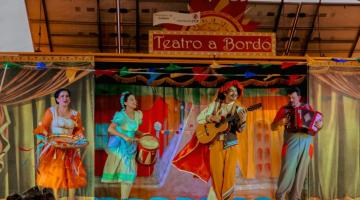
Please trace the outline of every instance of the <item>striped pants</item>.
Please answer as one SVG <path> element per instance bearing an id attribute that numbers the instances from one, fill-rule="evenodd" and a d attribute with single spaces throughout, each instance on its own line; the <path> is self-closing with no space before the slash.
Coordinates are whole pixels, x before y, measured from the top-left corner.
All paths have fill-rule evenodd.
<path id="1" fill-rule="evenodd" d="M 288 200 L 297 200 L 301 199 L 301 194 L 305 178 L 307 174 L 309 164 L 312 156 L 313 150 L 313 137 L 307 134 L 301 133 L 284 133 L 284 143 L 282 151 L 282 160 L 281 169 L 278 181 L 278 187 L 276 193 L 276 200 L 284 200 L 287 193 L 288 193 Z"/>

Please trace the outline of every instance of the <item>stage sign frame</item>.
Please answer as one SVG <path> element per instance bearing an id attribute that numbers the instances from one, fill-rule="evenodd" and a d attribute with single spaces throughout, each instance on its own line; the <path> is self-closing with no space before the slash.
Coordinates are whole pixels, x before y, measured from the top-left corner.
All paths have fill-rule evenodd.
<path id="1" fill-rule="evenodd" d="M 202 55 L 218 55 L 241 56 L 276 56 L 276 38 L 275 33 L 261 32 L 220 32 L 198 31 L 149 31 L 149 52 L 154 54 L 175 55 L 191 55 L 195 54 Z"/>

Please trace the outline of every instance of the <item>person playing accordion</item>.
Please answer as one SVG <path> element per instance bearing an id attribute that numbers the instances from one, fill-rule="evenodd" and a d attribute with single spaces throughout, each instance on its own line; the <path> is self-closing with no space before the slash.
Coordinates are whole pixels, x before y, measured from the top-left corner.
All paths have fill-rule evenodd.
<path id="1" fill-rule="evenodd" d="M 301 94 L 299 88 L 290 88 L 287 92 L 289 103 L 281 108 L 277 113 L 271 125 L 271 129 L 274 131 L 280 126 L 284 125 L 284 143 L 282 149 L 282 158 L 281 169 L 278 181 L 276 195 L 276 200 L 284 200 L 287 193 L 288 193 L 288 198 L 292 200 L 297 199 L 301 199 L 301 193 L 308 168 L 313 152 L 313 135 L 321 128 L 323 124 L 320 112 L 314 111 L 310 105 L 301 102 Z"/>

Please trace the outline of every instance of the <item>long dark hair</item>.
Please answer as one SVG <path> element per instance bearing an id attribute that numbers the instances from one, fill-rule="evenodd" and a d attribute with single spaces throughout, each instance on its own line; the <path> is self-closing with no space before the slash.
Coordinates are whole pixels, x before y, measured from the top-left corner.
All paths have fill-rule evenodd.
<path id="1" fill-rule="evenodd" d="M 58 98 L 61 92 L 66 91 L 69 95 L 70 98 L 71 96 L 70 90 L 69 90 L 65 88 L 61 88 L 57 90 L 54 94 L 56 104 L 59 104 L 56 99 Z"/>

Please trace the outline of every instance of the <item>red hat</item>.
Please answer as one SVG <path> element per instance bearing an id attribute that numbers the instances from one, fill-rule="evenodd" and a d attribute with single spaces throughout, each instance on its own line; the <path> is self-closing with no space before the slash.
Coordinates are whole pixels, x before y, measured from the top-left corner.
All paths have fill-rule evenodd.
<path id="1" fill-rule="evenodd" d="M 223 86 L 218 89 L 218 94 L 224 93 L 225 92 L 230 88 L 234 86 L 235 87 L 239 90 L 240 90 L 239 97 L 242 96 L 244 88 L 242 84 L 236 80 L 234 80 L 232 81 L 226 82 Z"/>

